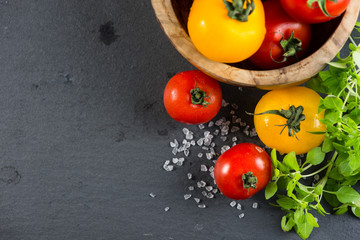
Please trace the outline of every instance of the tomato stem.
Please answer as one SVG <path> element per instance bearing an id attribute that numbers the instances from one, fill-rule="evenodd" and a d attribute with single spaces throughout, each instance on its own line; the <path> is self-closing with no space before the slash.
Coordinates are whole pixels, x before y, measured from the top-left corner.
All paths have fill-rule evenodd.
<path id="1" fill-rule="evenodd" d="M 243 187 L 245 189 L 249 189 L 250 187 L 254 189 L 256 189 L 257 185 L 256 187 L 257 181 L 258 181 L 256 176 L 253 174 L 254 173 L 250 171 L 242 175 Z"/>
<path id="2" fill-rule="evenodd" d="M 293 105 L 291 105 L 288 110 L 280 109 L 282 110 L 271 110 L 260 113 L 253 115 L 273 114 L 283 117 L 287 119 L 287 123 L 282 125 L 275 125 L 278 126 L 284 126 L 280 133 L 280 135 L 287 126 L 288 128 L 288 136 L 291 137 L 295 136 L 295 138 L 299 140 L 296 135 L 300 130 L 300 125 L 301 121 L 305 120 L 305 116 L 303 113 L 304 108 L 300 105 L 301 106 L 296 107 Z"/>
<path id="3" fill-rule="evenodd" d="M 247 22 L 248 20 L 249 15 L 254 11 L 255 7 L 255 5 L 254 0 L 233 0 L 232 2 L 226 1 L 228 0 L 223 0 L 224 3 L 226 8 L 228 11 L 228 16 L 233 19 L 243 22 Z"/>
<path id="4" fill-rule="evenodd" d="M 327 10 L 326 5 L 326 0 L 308 0 L 307 2 L 307 6 L 312 9 L 314 9 L 313 4 L 316 3 L 317 3 L 321 10 L 324 14 L 325 15 L 329 17 L 334 17 L 330 15 Z M 331 0 L 329 1 L 336 2 L 336 0 L 335 0 Z"/>
<path id="5" fill-rule="evenodd" d="M 282 61 L 276 61 L 272 56 L 272 48 L 270 51 L 270 56 L 273 61 L 277 63 L 282 63 L 286 61 L 287 61 L 288 57 L 293 57 L 297 58 L 296 52 L 302 51 L 302 43 L 300 39 L 294 37 L 294 31 L 292 31 L 290 37 L 287 39 L 285 39 L 285 37 L 283 33 L 279 32 L 274 32 L 277 33 L 282 34 L 282 39 L 280 40 L 280 44 L 284 52 Z"/>
<path id="6" fill-rule="evenodd" d="M 210 104 L 210 102 L 205 101 L 210 98 L 209 97 L 206 93 L 206 92 L 202 90 L 198 87 L 196 85 L 196 78 L 195 80 L 195 84 L 194 89 L 190 89 L 192 90 L 190 91 L 192 104 L 201 105 L 204 107 L 208 107 L 206 106 Z"/>

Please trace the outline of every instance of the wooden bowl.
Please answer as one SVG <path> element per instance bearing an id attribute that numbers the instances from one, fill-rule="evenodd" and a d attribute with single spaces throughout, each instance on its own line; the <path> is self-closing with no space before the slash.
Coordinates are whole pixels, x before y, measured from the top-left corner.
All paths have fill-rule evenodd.
<path id="1" fill-rule="evenodd" d="M 197 68 L 212 77 L 225 83 L 239 86 L 256 87 L 264 89 L 270 89 L 287 86 L 300 84 L 305 82 L 324 68 L 328 62 L 332 60 L 341 49 L 350 35 L 357 20 L 360 7 L 358 0 L 352 0 L 345 13 L 341 16 L 328 22 L 319 24 L 313 24 L 312 39 L 307 56 L 300 61 L 289 66 L 272 70 L 260 70 L 255 68 L 252 64 L 247 61 L 234 64 L 229 64 L 212 61 L 201 54 L 194 46 L 187 32 L 187 20 L 193 0 L 151 0 L 155 14 L 161 27 L 176 49 L 192 64 Z"/>

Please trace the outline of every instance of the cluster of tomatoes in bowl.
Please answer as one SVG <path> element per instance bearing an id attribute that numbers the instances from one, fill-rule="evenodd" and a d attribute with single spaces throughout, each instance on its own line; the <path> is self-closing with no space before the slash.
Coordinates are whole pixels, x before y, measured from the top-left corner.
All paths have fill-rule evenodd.
<path id="1" fill-rule="evenodd" d="M 312 25 L 332 20 L 342 14 L 346 9 L 351 0 L 269 0 L 265 1 L 255 0 L 194 0 L 188 17 L 188 29 L 189 35 L 195 46 L 203 55 L 212 60 L 227 63 L 235 63 L 247 59 L 260 69 L 273 69 L 283 67 L 298 61 L 305 53 L 311 41 Z M 324 112 L 318 112 L 320 97 L 314 90 L 298 86 L 284 89 L 275 89 L 265 94 L 257 104 L 254 114 L 254 125 L 260 139 L 264 144 L 283 153 L 303 154 L 320 145 L 324 139 L 324 134 L 311 134 L 315 132 L 321 133 L 327 130 L 320 120 L 324 118 Z M 220 84 L 214 79 L 199 70 L 180 72 L 170 79 L 164 91 L 164 105 L 169 115 L 177 121 L 188 124 L 198 124 L 208 122 L 218 114 L 222 104 L 222 95 Z M 231 199 L 244 199 L 250 197 L 265 187 L 272 177 L 272 165 L 270 156 L 259 146 L 249 143 L 241 143 L 228 150 L 219 157 L 216 163 L 214 174 L 216 183 L 223 194 Z"/>
<path id="2" fill-rule="evenodd" d="M 236 63 L 247 59 L 255 66 L 260 69 L 268 70 L 283 67 L 295 63 L 305 55 L 311 40 L 311 25 L 329 21 L 339 16 L 345 11 L 351 0 L 269 0 L 265 1 L 257 0 L 194 0 L 190 10 L 187 25 L 189 35 L 193 43 L 200 53 L 212 60 L 225 63 Z"/>

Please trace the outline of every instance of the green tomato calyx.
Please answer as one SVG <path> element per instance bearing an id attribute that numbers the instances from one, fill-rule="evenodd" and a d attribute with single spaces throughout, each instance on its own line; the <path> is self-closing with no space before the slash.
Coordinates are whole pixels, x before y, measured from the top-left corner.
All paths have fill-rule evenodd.
<path id="1" fill-rule="evenodd" d="M 307 6 L 312 9 L 314 9 L 313 4 L 316 3 L 317 3 L 319 7 L 324 14 L 325 15 L 328 17 L 333 17 L 335 16 L 331 16 L 328 12 L 326 6 L 326 0 L 308 0 L 307 2 Z M 336 3 L 338 1 L 334 0 L 329 0 Z"/>
<path id="2" fill-rule="evenodd" d="M 253 115 L 273 114 L 283 117 L 287 119 L 287 123 L 282 125 L 275 125 L 278 126 L 283 126 L 283 128 L 280 133 L 280 135 L 287 126 L 288 128 L 288 136 L 290 137 L 294 137 L 299 140 L 296 135 L 296 133 L 300 132 L 300 125 L 301 121 L 305 120 L 305 116 L 303 113 L 304 108 L 300 105 L 301 106 L 296 107 L 293 105 L 291 105 L 288 110 L 280 109 L 282 110 L 271 110 L 263 112 L 264 113 L 255 114 Z"/>
<path id="3" fill-rule="evenodd" d="M 248 20 L 249 15 L 254 11 L 255 7 L 255 5 L 254 0 L 233 0 L 232 2 L 226 1 L 228 0 L 223 0 L 224 3 L 226 8 L 228 11 L 228 16 L 233 19 L 243 22 L 247 22 Z"/>
<path id="4" fill-rule="evenodd" d="M 199 105 L 203 105 L 201 106 L 206 107 L 211 103 L 207 101 L 210 97 L 206 94 L 206 92 L 202 90 L 198 87 L 196 85 L 196 79 L 195 81 L 195 85 L 193 90 L 192 88 L 190 92 L 191 98 L 191 99 L 192 104 Z"/>
<path id="5" fill-rule="evenodd" d="M 257 185 L 256 187 L 257 181 L 258 181 L 256 176 L 253 174 L 254 173 L 250 171 L 242 175 L 243 187 L 245 189 L 249 189 L 250 187 L 254 189 L 256 189 Z"/>
<path id="6" fill-rule="evenodd" d="M 284 52 L 283 56 L 283 60 L 279 62 L 273 59 L 272 54 L 272 48 L 270 51 L 270 56 L 273 61 L 278 63 L 282 63 L 287 61 L 288 57 L 292 57 L 297 58 L 297 52 L 302 51 L 302 41 L 294 36 L 294 31 L 292 31 L 290 37 L 287 39 L 286 40 L 284 34 L 280 32 L 275 32 L 283 35 L 282 39 L 280 40 L 280 44 Z"/>

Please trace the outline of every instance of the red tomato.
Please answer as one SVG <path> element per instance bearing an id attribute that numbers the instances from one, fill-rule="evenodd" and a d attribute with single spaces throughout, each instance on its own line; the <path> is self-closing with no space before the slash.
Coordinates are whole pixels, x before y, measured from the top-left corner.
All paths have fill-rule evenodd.
<path id="1" fill-rule="evenodd" d="M 265 20 L 267 32 L 266 31 L 265 39 L 260 48 L 250 59 L 253 64 L 259 68 L 264 69 L 273 69 L 283 67 L 291 64 L 299 60 L 305 53 L 309 45 L 311 37 L 311 29 L 310 25 L 298 22 L 290 17 L 283 9 L 279 0 L 273 0 L 271 1 L 267 1 L 263 3 L 265 11 Z M 282 44 L 286 44 L 283 48 Z"/>
<path id="2" fill-rule="evenodd" d="M 272 164 L 269 155 L 260 147 L 254 144 L 248 143 L 240 143 L 229 149 L 220 156 L 216 162 L 214 172 L 215 181 L 220 191 L 226 196 L 232 199 L 245 199 L 250 197 L 265 187 L 272 177 Z"/>
<path id="3" fill-rule="evenodd" d="M 190 124 L 198 124 L 208 122 L 217 115 L 221 107 L 222 101 L 222 94 L 220 84 L 214 79 L 198 70 L 180 72 L 170 79 L 166 86 L 164 93 L 164 105 L 169 115 L 174 119 L 180 122 Z"/>
<path id="4" fill-rule="evenodd" d="M 314 1 L 308 0 L 281 0 L 281 3 L 284 9 L 290 16 L 298 21 L 311 24 L 325 22 L 337 17 L 343 13 L 346 9 L 350 2 L 350 0 L 339 0 L 335 1 L 331 0 L 318 0 Z M 311 5 L 311 7 L 307 6 L 309 2 Z"/>

